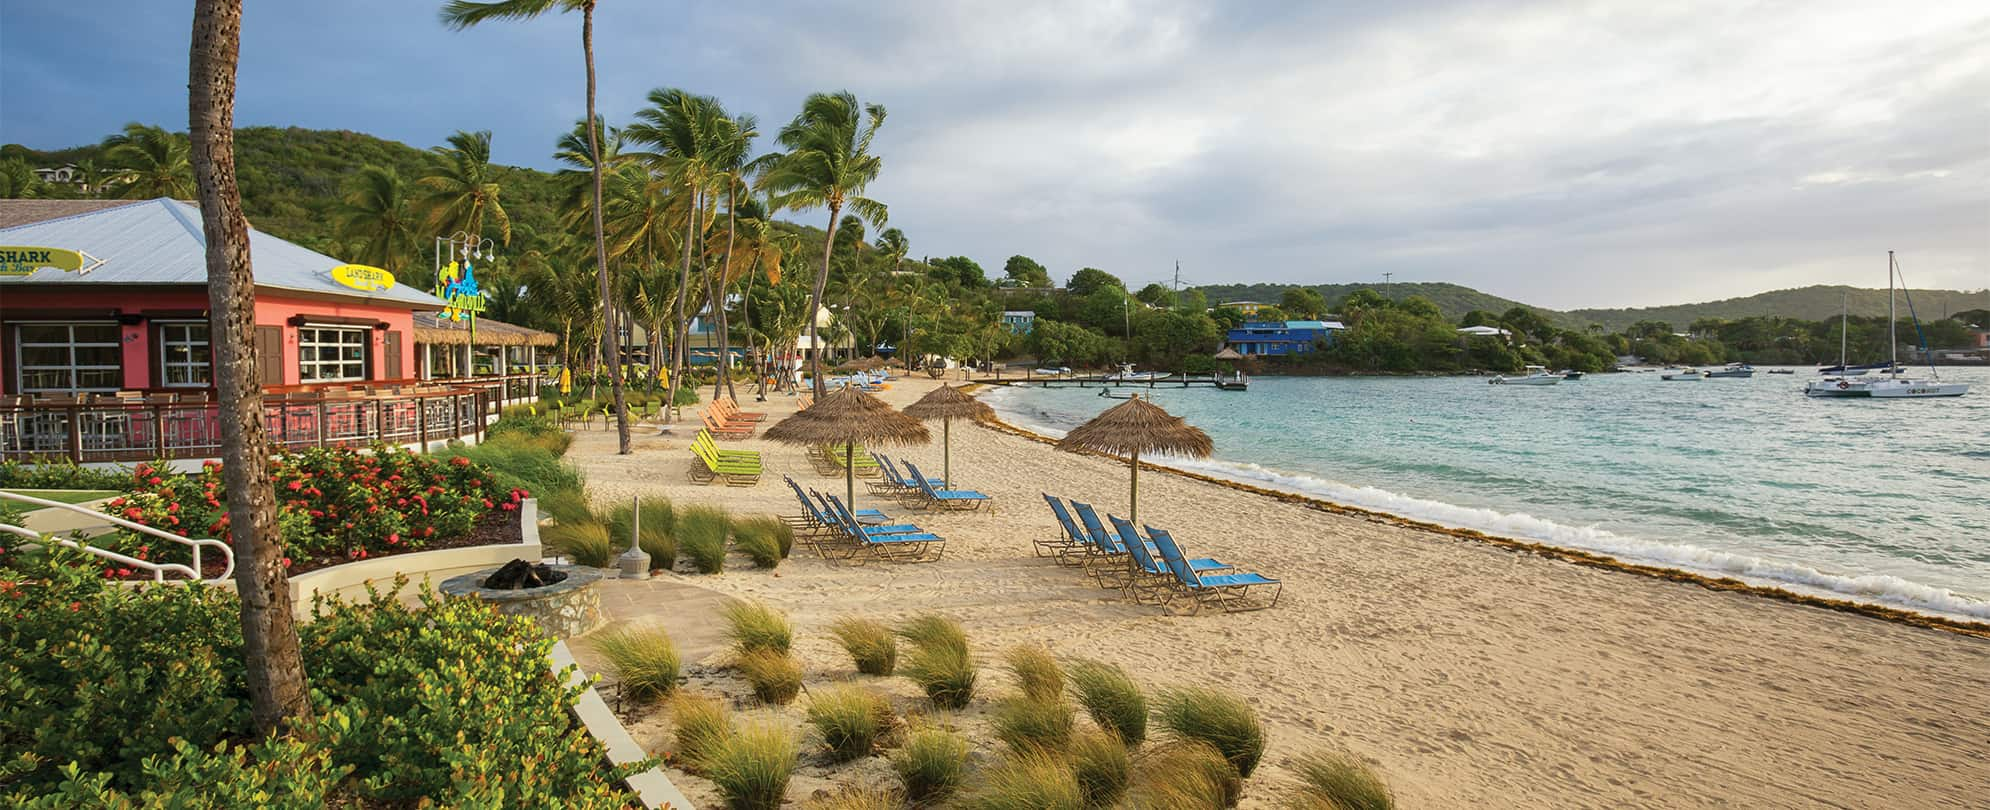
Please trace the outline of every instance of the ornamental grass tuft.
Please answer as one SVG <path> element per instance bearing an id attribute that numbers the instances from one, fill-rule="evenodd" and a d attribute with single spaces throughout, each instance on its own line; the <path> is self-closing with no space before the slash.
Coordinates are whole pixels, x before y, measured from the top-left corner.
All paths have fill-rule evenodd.
<path id="1" fill-rule="evenodd" d="M 785 727 L 768 724 L 753 724 L 741 729 L 717 745 L 705 758 L 705 776 L 716 784 L 729 807 L 735 810 L 773 810 L 781 805 L 791 776 L 797 762 L 797 746 L 791 731 Z"/>
<path id="2" fill-rule="evenodd" d="M 799 663 L 789 654 L 771 649 L 761 649 L 738 657 L 735 664 L 751 687 L 756 697 L 766 703 L 784 705 L 793 701 L 802 686 L 803 673 Z"/>
<path id="3" fill-rule="evenodd" d="M 966 651 L 947 646 L 934 648 L 916 647 L 898 667 L 898 672 L 916 683 L 936 707 L 956 710 L 965 708 L 972 699 L 979 672 L 971 657 Z"/>
<path id="4" fill-rule="evenodd" d="M 577 565 L 600 568 L 610 567 L 614 555 L 608 527 L 599 521 L 591 518 L 574 522 L 559 522 L 543 530 L 542 542 Z"/>
<path id="5" fill-rule="evenodd" d="M 867 675 L 890 676 L 895 669 L 897 657 L 896 641 L 891 631 L 879 621 L 854 617 L 846 617 L 836 621 L 829 629 L 850 656 L 859 672 Z"/>
<path id="6" fill-rule="evenodd" d="M 733 525 L 735 543 L 741 551 L 754 559 L 757 567 L 772 568 L 791 554 L 794 540 L 793 528 L 777 518 L 763 516 L 736 520 Z M 766 552 L 764 559 L 761 552 Z"/>
<path id="7" fill-rule="evenodd" d="M 671 702 L 670 708 L 674 731 L 674 759 L 687 770 L 702 771 L 705 756 L 733 734 L 730 713 L 724 702 L 714 697 L 680 692 Z"/>
<path id="8" fill-rule="evenodd" d="M 594 638 L 591 642 L 609 661 L 616 673 L 618 683 L 625 694 L 639 701 L 648 701 L 668 695 L 676 689 L 680 678 L 681 662 L 670 637 L 663 628 L 652 625 L 615 628 Z"/>
<path id="9" fill-rule="evenodd" d="M 1164 691 L 1158 698 L 1156 716 L 1161 725 L 1179 738 L 1205 742 L 1221 752 L 1241 777 L 1248 778 L 1254 771 L 1263 755 L 1266 743 L 1264 729 L 1254 709 L 1242 699 L 1231 693 L 1209 687 L 1193 686 Z"/>
<path id="10" fill-rule="evenodd" d="M 722 614 L 727 624 L 726 636 L 731 642 L 735 651 L 742 654 L 765 650 L 773 650 L 784 654 L 789 651 L 792 640 L 792 627 L 784 614 L 760 602 L 738 601 L 727 605 Z"/>
<path id="11" fill-rule="evenodd" d="M 1146 751 L 1136 763 L 1128 794 L 1128 805 L 1149 810 L 1221 810 L 1235 805 L 1241 794 L 1242 779 L 1221 752 L 1201 741 L 1176 740 Z"/>
<path id="12" fill-rule="evenodd" d="M 843 762 L 869 755 L 878 739 L 890 728 L 895 719 L 891 703 L 880 694 L 862 687 L 842 685 L 812 695 L 807 712 L 808 720 L 821 736 L 831 761 Z"/>
<path id="13" fill-rule="evenodd" d="M 1148 717 L 1146 698 L 1140 686 L 1117 665 L 1091 660 L 1078 660 L 1068 666 L 1068 676 L 1079 703 L 1099 726 L 1112 731 L 1129 746 L 1138 746 L 1145 740 Z"/>
<path id="14" fill-rule="evenodd" d="M 1070 766 L 1084 796 L 1087 808 L 1108 808 L 1116 806 L 1126 792 L 1131 779 L 1131 760 L 1126 746 L 1109 731 L 1086 730 L 1072 736 L 1066 748 Z"/>
<path id="15" fill-rule="evenodd" d="M 675 510 L 670 500 L 658 497 L 648 497 L 641 501 L 639 547 L 651 556 L 651 569 L 670 570 L 674 567 L 679 548 L 675 537 Z M 635 511 L 630 504 L 622 504 L 610 513 L 608 521 L 612 539 L 619 549 L 626 549 Z"/>
<path id="16" fill-rule="evenodd" d="M 1041 751 L 1007 757 L 1001 764 L 977 773 L 980 788 L 965 797 L 960 806 L 969 810 L 1085 810 L 1084 795 L 1072 771 L 1062 759 Z"/>
<path id="17" fill-rule="evenodd" d="M 995 735 L 1017 754 L 1039 751 L 1053 753 L 1063 751 L 1070 739 L 1074 723 L 1074 714 L 1071 708 L 1060 700 L 1039 700 L 1023 696 L 1007 698 L 996 705 L 992 713 L 992 723 Z"/>
<path id="18" fill-rule="evenodd" d="M 1393 810 L 1393 796 L 1387 784 L 1368 764 L 1352 754 L 1332 752 L 1319 752 L 1303 758 L 1295 766 L 1302 783 L 1300 799 L 1306 806 L 1332 810 Z"/>
<path id="19" fill-rule="evenodd" d="M 561 523 L 585 522 L 594 520 L 590 505 L 583 493 L 578 490 L 562 490 L 550 492 L 535 492 L 540 513 Z"/>
<path id="20" fill-rule="evenodd" d="M 966 653 L 968 649 L 967 637 L 961 625 L 953 619 L 937 614 L 928 613 L 917 616 L 904 623 L 896 631 L 897 635 L 919 648 L 947 648 Z"/>
<path id="21" fill-rule="evenodd" d="M 808 810 L 898 810 L 905 805 L 898 795 L 892 791 L 878 788 L 850 788 L 838 792 L 829 796 L 813 800 L 802 806 Z"/>
<path id="22" fill-rule="evenodd" d="M 692 506 L 677 512 L 675 530 L 680 552 L 689 557 L 698 572 L 706 574 L 715 574 L 723 571 L 727 548 L 727 540 L 731 532 L 731 517 L 725 510 L 707 506 Z"/>
<path id="23" fill-rule="evenodd" d="M 1023 693 L 1030 698 L 1039 701 L 1054 701 L 1062 696 L 1064 677 L 1055 659 L 1047 649 L 1040 645 L 1026 644 L 1009 647 L 1003 655 L 1008 668 L 1014 674 Z"/>
<path id="24" fill-rule="evenodd" d="M 908 799 L 916 803 L 933 801 L 951 794 L 962 782 L 969 749 L 968 740 L 956 733 L 936 726 L 922 726 L 912 731 L 892 758 L 893 769 L 898 774 Z"/>

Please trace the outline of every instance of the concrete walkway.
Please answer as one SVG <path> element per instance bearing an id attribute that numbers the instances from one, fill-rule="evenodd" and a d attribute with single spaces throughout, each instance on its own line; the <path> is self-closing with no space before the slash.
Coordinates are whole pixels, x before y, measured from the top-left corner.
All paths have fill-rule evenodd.
<path id="1" fill-rule="evenodd" d="M 682 660 L 688 663 L 699 661 L 727 649 L 722 612 L 733 598 L 689 583 L 689 577 L 665 574 L 646 580 L 605 579 L 597 585 L 603 610 L 610 621 L 609 628 L 631 623 L 660 625 L 668 632 Z M 574 656 L 587 671 L 606 674 L 613 671 L 589 642 L 589 636 L 569 639 Z"/>

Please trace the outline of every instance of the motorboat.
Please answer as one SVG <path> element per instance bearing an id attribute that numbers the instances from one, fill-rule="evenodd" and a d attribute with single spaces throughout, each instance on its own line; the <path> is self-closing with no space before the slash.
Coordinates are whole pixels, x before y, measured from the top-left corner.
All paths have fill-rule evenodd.
<path id="1" fill-rule="evenodd" d="M 1139 372 L 1134 370 L 1135 366 L 1131 363 L 1122 363 L 1119 367 L 1119 371 L 1104 378 L 1108 381 L 1119 382 L 1145 382 L 1157 380 L 1169 376 L 1167 372 Z"/>
<path id="2" fill-rule="evenodd" d="M 1498 385 L 1557 385 L 1565 379 L 1562 374 L 1549 372 L 1542 366 L 1530 365 L 1525 367 L 1526 374 L 1519 376 L 1509 377 L 1505 375 L 1498 375 L 1489 380 L 1489 384 Z"/>
<path id="3" fill-rule="evenodd" d="M 1794 369 L 1770 369 L 1765 373 L 1773 375 L 1793 375 L 1796 373 Z"/>
<path id="4" fill-rule="evenodd" d="M 1033 369 L 1033 374 L 1039 376 L 1051 376 L 1055 377 L 1069 375 L 1072 370 L 1068 367 L 1061 366 L 1059 367 L 1045 367 Z"/>
<path id="5" fill-rule="evenodd" d="M 1219 373 L 1214 376 L 1213 381 L 1216 388 L 1223 391 L 1247 391 L 1249 386 L 1249 379 L 1242 371 L 1236 371 L 1227 377 Z"/>
<path id="6" fill-rule="evenodd" d="M 1882 375 L 1824 376 L 1808 383 L 1804 390 L 1805 396 L 1823 398 L 1919 398 L 1954 397 L 1965 395 L 1969 389 L 1968 383 L 1942 382 L 1931 362 L 1927 378 L 1906 377 L 1898 362 L 1897 317 L 1895 287 L 1898 279 L 1900 288 L 1907 289 L 1893 251 L 1888 252 L 1889 315 L 1889 346 L 1892 353 Z M 1848 336 L 1848 306 L 1841 314 L 1841 353 L 1839 369 L 1847 369 L 1846 356 Z M 1910 315 L 1919 331 L 1918 317 L 1914 312 L 1911 294 L 1907 292 Z M 1930 356 L 1924 337 L 1920 347 L 1924 355 Z"/>
<path id="7" fill-rule="evenodd" d="M 1755 368 L 1745 363 L 1731 363 L 1720 369 L 1707 372 L 1704 376 L 1709 379 L 1726 379 L 1739 378 L 1743 379 L 1750 378 L 1755 374 Z"/>
<path id="8" fill-rule="evenodd" d="M 1577 381 L 1582 380 L 1585 376 L 1585 372 L 1577 370 L 1565 370 L 1560 373 L 1565 381 Z"/>
<path id="9" fill-rule="evenodd" d="M 1697 369 L 1687 368 L 1673 368 L 1663 373 L 1661 377 L 1662 381 L 1698 381 L 1706 378 L 1707 373 Z"/>

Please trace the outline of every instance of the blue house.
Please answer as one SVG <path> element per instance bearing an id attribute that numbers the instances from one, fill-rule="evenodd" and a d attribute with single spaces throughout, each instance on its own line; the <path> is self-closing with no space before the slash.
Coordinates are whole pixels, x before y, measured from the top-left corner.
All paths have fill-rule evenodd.
<path id="1" fill-rule="evenodd" d="M 1032 332 L 1035 315 L 1034 311 L 1004 311 L 1001 316 L 1002 322 L 1012 334 L 1027 335 Z"/>
<path id="2" fill-rule="evenodd" d="M 1346 329 L 1339 321 L 1293 320 L 1278 322 L 1248 322 L 1227 332 L 1225 346 L 1245 356 L 1278 356 L 1310 353 L 1319 345 L 1332 345 L 1334 331 Z"/>

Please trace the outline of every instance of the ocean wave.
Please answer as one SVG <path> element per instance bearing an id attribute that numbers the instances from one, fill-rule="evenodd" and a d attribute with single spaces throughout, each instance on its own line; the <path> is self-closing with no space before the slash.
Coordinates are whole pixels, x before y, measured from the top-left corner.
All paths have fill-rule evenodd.
<path id="1" fill-rule="evenodd" d="M 1990 602 L 1889 574 L 1837 574 L 1799 563 L 1774 560 L 1685 543 L 1646 540 L 1622 535 L 1594 526 L 1572 526 L 1526 514 L 1451 504 L 1398 493 L 1376 487 L 1351 485 L 1306 475 L 1288 473 L 1249 463 L 1214 460 L 1158 459 L 1152 463 L 1423 522 L 1606 555 L 1623 561 L 1665 567 L 1706 575 L 1736 578 L 1755 585 L 1777 587 L 1814 596 L 1856 600 L 1936 615 L 1990 622 Z M 1067 430 L 1054 426 L 1060 416 L 1004 391 L 984 398 L 1010 423 L 1047 436 L 1061 437 Z"/>

